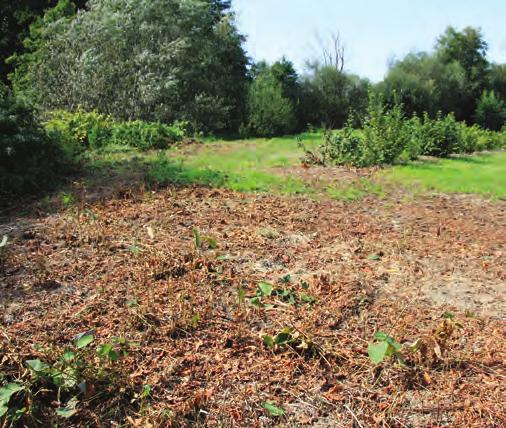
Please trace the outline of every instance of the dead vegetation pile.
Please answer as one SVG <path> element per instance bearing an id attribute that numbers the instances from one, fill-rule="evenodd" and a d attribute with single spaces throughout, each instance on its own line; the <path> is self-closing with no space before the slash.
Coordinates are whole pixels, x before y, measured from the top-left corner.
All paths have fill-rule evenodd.
<path id="1" fill-rule="evenodd" d="M 505 375 L 504 299 L 505 233 L 504 202 L 491 203 L 445 196 L 406 201 L 372 199 L 347 205 L 338 202 L 248 195 L 198 188 L 166 190 L 90 203 L 77 200 L 53 214 L 15 220 L 2 226 L 11 241 L 1 255 L 0 286 L 0 378 L 7 415 L 21 425 L 118 426 L 281 426 L 356 427 L 376 426 L 421 427 L 431 426 L 504 427 Z M 459 284 L 467 284 L 459 294 Z"/>

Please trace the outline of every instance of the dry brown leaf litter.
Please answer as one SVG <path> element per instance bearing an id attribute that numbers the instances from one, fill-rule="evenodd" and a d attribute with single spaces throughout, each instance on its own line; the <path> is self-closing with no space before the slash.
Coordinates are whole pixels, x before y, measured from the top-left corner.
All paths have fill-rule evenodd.
<path id="1" fill-rule="evenodd" d="M 118 426 L 122 423 L 139 426 L 310 426 L 323 427 L 382 426 L 437 427 L 441 426 L 492 427 L 506 425 L 503 404 L 506 398 L 504 304 L 506 223 L 504 202 L 490 203 L 469 198 L 437 196 L 408 201 L 371 199 L 351 204 L 295 198 L 243 195 L 230 192 L 197 188 L 169 190 L 83 204 L 79 219 L 68 210 L 34 219 L 19 218 L 5 225 L 14 239 L 5 274 L 0 279 L 1 371 L 19 377 L 25 360 L 41 356 L 33 348 L 34 343 L 63 348 L 80 332 L 94 330 L 98 341 L 119 335 L 139 344 L 121 364 L 129 388 L 140 390 L 144 384 L 152 385 L 152 395 L 142 412 L 119 394 L 115 399 L 84 406 L 68 425 Z M 423 340 L 429 350 L 445 311 L 453 312 L 461 326 L 447 341 L 441 358 L 428 354 L 404 367 L 388 361 L 376 367 L 367 358 L 367 345 L 376 330 L 389 331 L 401 343 Z M 274 297 L 266 299 L 267 307 L 256 308 L 247 303 L 259 281 L 275 282 L 290 274 L 290 284 L 278 285 L 314 296 L 315 304 L 290 305 Z M 261 334 L 274 335 L 285 327 L 293 327 L 312 340 L 319 351 L 312 354 L 289 348 L 273 351 L 263 346 Z M 218 248 L 195 250 L 192 232 L 194 228 L 216 240 Z M 286 411 L 283 417 L 272 419 L 260 405 L 270 399 Z M 238 302 L 239 289 L 245 290 L 246 302 Z"/>

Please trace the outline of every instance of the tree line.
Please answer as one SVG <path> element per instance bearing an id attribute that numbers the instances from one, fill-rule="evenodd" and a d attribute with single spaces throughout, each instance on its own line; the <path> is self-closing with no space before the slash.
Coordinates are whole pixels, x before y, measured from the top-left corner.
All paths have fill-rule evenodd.
<path id="1" fill-rule="evenodd" d="M 345 71 L 345 56 L 339 37 L 333 37 L 329 48 L 323 46 L 321 59 L 308 63 L 308 71 L 300 76 L 289 59 L 283 58 L 272 64 L 254 62 L 246 56 L 243 45 L 245 38 L 237 29 L 229 0 L 49 0 L 45 2 L 30 0 L 15 2 L 2 0 L 1 79 L 11 86 L 16 97 L 42 111 L 61 109 L 73 111 L 78 108 L 110 115 L 121 120 L 138 120 L 167 122 L 184 121 L 190 123 L 194 130 L 210 133 L 241 133 L 245 135 L 271 136 L 297 132 L 309 126 L 332 128 L 341 128 L 350 116 L 360 117 L 367 107 L 369 92 L 382 92 L 387 104 L 401 103 L 406 114 L 422 116 L 426 111 L 432 118 L 440 111 L 444 114 L 452 112 L 458 120 L 496 130 L 503 126 L 506 114 L 506 65 L 490 63 L 486 56 L 488 46 L 479 29 L 468 27 L 460 31 L 450 27 L 437 39 L 433 52 L 411 53 L 391 65 L 383 81 L 376 84 Z"/>

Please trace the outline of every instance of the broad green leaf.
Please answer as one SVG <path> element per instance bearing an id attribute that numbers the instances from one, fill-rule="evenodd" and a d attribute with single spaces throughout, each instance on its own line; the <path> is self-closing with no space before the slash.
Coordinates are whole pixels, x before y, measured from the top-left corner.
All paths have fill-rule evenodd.
<path id="1" fill-rule="evenodd" d="M 8 410 L 8 403 L 11 397 L 16 393 L 24 389 L 24 386 L 18 383 L 9 383 L 4 386 L 0 388 L 0 418 L 6 414 Z"/>
<path id="2" fill-rule="evenodd" d="M 279 333 L 278 333 L 274 339 L 275 343 L 279 345 L 288 343 L 292 338 L 293 330 L 289 328 L 285 328 Z"/>
<path id="3" fill-rule="evenodd" d="M 382 342 L 374 343 L 370 343 L 368 346 L 368 354 L 370 359 L 374 364 L 378 364 L 382 362 L 386 355 L 389 347 L 389 344 L 385 341 L 380 341 Z"/>
<path id="4" fill-rule="evenodd" d="M 390 336 L 388 336 L 386 340 L 387 343 L 392 347 L 394 351 L 396 351 L 400 350 L 402 346 Z"/>
<path id="5" fill-rule="evenodd" d="M 372 254 L 368 256 L 369 261 L 370 260 L 372 260 L 376 261 L 380 259 L 380 256 L 377 254 Z"/>
<path id="6" fill-rule="evenodd" d="M 97 353 L 100 357 L 107 358 L 111 361 L 113 362 L 118 361 L 120 356 L 116 350 L 114 350 L 113 346 L 110 342 L 100 346 L 97 352 Z"/>
<path id="7" fill-rule="evenodd" d="M 276 404 L 272 401 L 267 401 L 262 403 L 262 407 L 267 411 L 270 416 L 277 417 L 282 416 L 285 414 L 285 410 L 275 405 Z"/>
<path id="8" fill-rule="evenodd" d="M 56 411 L 57 415 L 62 417 L 65 418 L 69 418 L 76 414 L 78 410 L 76 409 L 78 402 L 78 400 L 75 396 L 68 401 L 66 406 L 62 408 L 57 409 Z"/>
<path id="9" fill-rule="evenodd" d="M 11 396 L 20 391 L 24 389 L 24 385 L 17 383 L 9 383 L 4 386 L 0 388 L 0 402 L 4 402 L 6 403 L 10 400 Z"/>
<path id="10" fill-rule="evenodd" d="M 0 248 L 5 247 L 7 245 L 8 241 L 8 237 L 9 236 L 5 235 L 2 238 L 1 242 L 0 240 Z"/>
<path id="11" fill-rule="evenodd" d="M 94 338 L 95 337 L 91 334 L 85 334 L 77 339 L 76 346 L 77 349 L 80 349 L 84 348 L 93 342 Z"/>
<path id="12" fill-rule="evenodd" d="M 308 294 L 301 294 L 300 297 L 302 302 L 307 303 L 313 303 L 317 300 L 314 297 Z"/>
<path id="13" fill-rule="evenodd" d="M 273 291 L 273 285 L 267 282 L 263 281 L 258 284 L 258 288 L 262 296 L 269 296 L 271 295 Z"/>
<path id="14" fill-rule="evenodd" d="M 101 345 L 100 345 L 97 351 L 97 354 L 102 357 L 107 357 L 108 355 L 112 350 L 113 349 L 112 344 L 108 343 L 105 344 Z"/>
<path id="15" fill-rule="evenodd" d="M 62 386 L 64 386 L 67 388 L 71 388 L 77 385 L 77 384 L 79 373 L 77 369 L 73 367 L 67 367 L 63 372 L 61 375 L 61 381 L 63 382 Z"/>
<path id="16" fill-rule="evenodd" d="M 26 363 L 31 369 L 37 373 L 43 372 L 44 371 L 50 368 L 49 364 L 48 364 L 44 362 L 39 359 L 34 359 L 36 360 L 27 360 Z"/>
<path id="17" fill-rule="evenodd" d="M 389 336 L 386 333 L 379 331 L 374 334 L 373 338 L 378 341 L 386 341 Z"/>
<path id="18" fill-rule="evenodd" d="M 273 337 L 269 335 L 263 335 L 262 338 L 264 345 L 270 348 L 274 348 L 274 344 L 275 345 Z"/>

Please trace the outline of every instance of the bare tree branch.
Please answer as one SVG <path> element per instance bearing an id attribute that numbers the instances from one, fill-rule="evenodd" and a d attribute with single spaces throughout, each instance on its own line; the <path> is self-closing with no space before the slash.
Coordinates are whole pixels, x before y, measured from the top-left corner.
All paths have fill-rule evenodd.
<path id="1" fill-rule="evenodd" d="M 322 52 L 322 62 L 325 67 L 332 67 L 341 72 L 344 70 L 345 60 L 345 46 L 340 36 L 340 32 L 330 33 L 330 44 L 326 42 L 316 33 L 316 39 L 320 48 Z"/>

